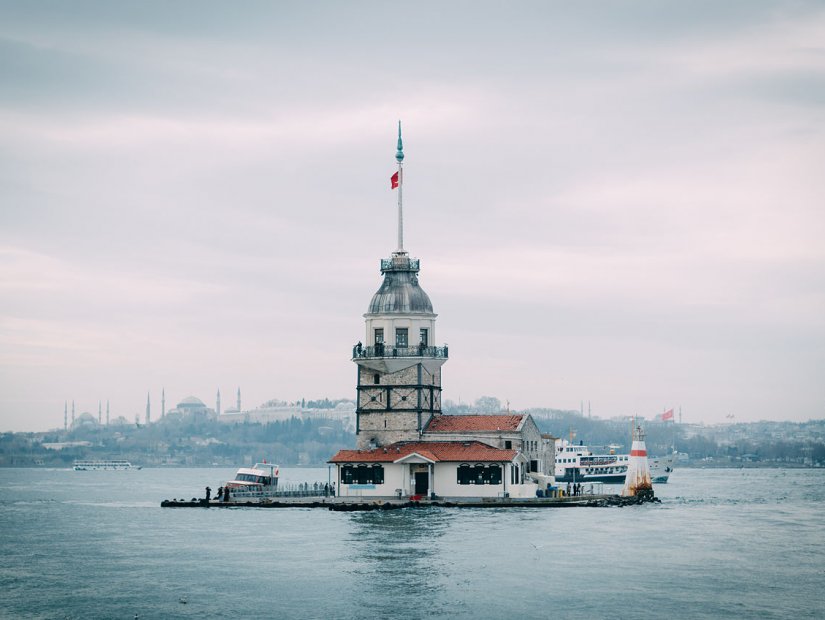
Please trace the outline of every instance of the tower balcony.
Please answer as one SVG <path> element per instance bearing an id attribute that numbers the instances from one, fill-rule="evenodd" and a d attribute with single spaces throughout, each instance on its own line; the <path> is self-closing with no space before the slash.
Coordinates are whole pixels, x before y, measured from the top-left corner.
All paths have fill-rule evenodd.
<path id="1" fill-rule="evenodd" d="M 389 271 L 413 271 L 417 273 L 420 268 L 420 260 L 416 258 L 410 258 L 405 253 L 401 254 L 395 254 L 392 258 L 386 259 L 381 259 L 380 264 L 381 273 L 385 273 Z"/>
<path id="2" fill-rule="evenodd" d="M 414 358 L 418 357 L 442 359 L 446 360 L 448 357 L 448 346 L 436 347 L 430 347 L 421 345 L 412 347 L 401 347 L 384 344 L 377 344 L 373 346 L 364 347 L 359 343 L 354 346 L 352 350 L 352 360 L 378 358 Z"/>

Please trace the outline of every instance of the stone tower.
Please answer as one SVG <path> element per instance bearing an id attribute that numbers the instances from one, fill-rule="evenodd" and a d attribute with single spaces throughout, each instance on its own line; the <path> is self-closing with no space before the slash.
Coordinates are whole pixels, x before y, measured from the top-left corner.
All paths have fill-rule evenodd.
<path id="1" fill-rule="evenodd" d="M 398 248 L 389 259 L 382 259 L 380 266 L 384 281 L 374 296 L 364 317 L 366 321 L 365 345 L 359 342 L 353 349 L 353 361 L 358 365 L 357 388 L 357 449 L 385 446 L 398 441 L 417 441 L 432 416 L 441 412 L 441 367 L 447 359 L 447 346 L 435 347 L 435 315 L 430 299 L 418 283 L 419 260 L 411 258 L 403 248 L 403 227 L 401 193 L 403 182 L 401 129 L 400 124 L 396 157 L 399 169 L 392 179 L 392 187 L 398 189 Z"/>

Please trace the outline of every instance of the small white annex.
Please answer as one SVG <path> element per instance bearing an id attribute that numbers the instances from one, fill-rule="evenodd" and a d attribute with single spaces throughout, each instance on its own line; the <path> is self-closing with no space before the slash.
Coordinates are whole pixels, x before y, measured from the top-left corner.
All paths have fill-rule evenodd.
<path id="1" fill-rule="evenodd" d="M 535 497 L 538 484 L 527 477 L 529 461 L 521 452 L 511 449 L 498 449 L 477 441 L 455 442 L 419 441 L 415 442 L 401 442 L 369 450 L 342 450 L 329 461 L 336 466 L 337 494 L 342 497 L 437 497 L 441 498 L 500 497 L 522 498 Z"/>

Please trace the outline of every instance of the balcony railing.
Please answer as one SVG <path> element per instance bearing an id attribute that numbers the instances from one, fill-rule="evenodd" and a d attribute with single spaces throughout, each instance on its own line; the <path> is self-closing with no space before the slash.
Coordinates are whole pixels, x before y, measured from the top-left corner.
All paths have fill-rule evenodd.
<path id="1" fill-rule="evenodd" d="M 396 270 L 407 270 L 418 271 L 420 266 L 420 259 L 410 258 L 404 256 L 387 259 L 381 259 L 381 272 Z"/>
<path id="2" fill-rule="evenodd" d="M 429 347 L 421 345 L 412 347 L 400 347 L 383 344 L 379 344 L 365 347 L 359 344 L 354 345 L 352 352 L 353 359 L 370 358 L 397 357 L 411 357 L 448 358 L 448 346 L 436 347 Z"/>

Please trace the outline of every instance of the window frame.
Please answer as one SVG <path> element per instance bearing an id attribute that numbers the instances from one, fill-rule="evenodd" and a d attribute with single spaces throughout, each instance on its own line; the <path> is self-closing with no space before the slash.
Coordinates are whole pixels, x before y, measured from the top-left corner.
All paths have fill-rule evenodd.
<path id="1" fill-rule="evenodd" d="M 409 328 L 399 328 L 401 327 L 395 329 L 395 346 L 398 348 L 408 348 L 409 344 Z M 403 343 L 401 337 L 403 334 Z"/>

